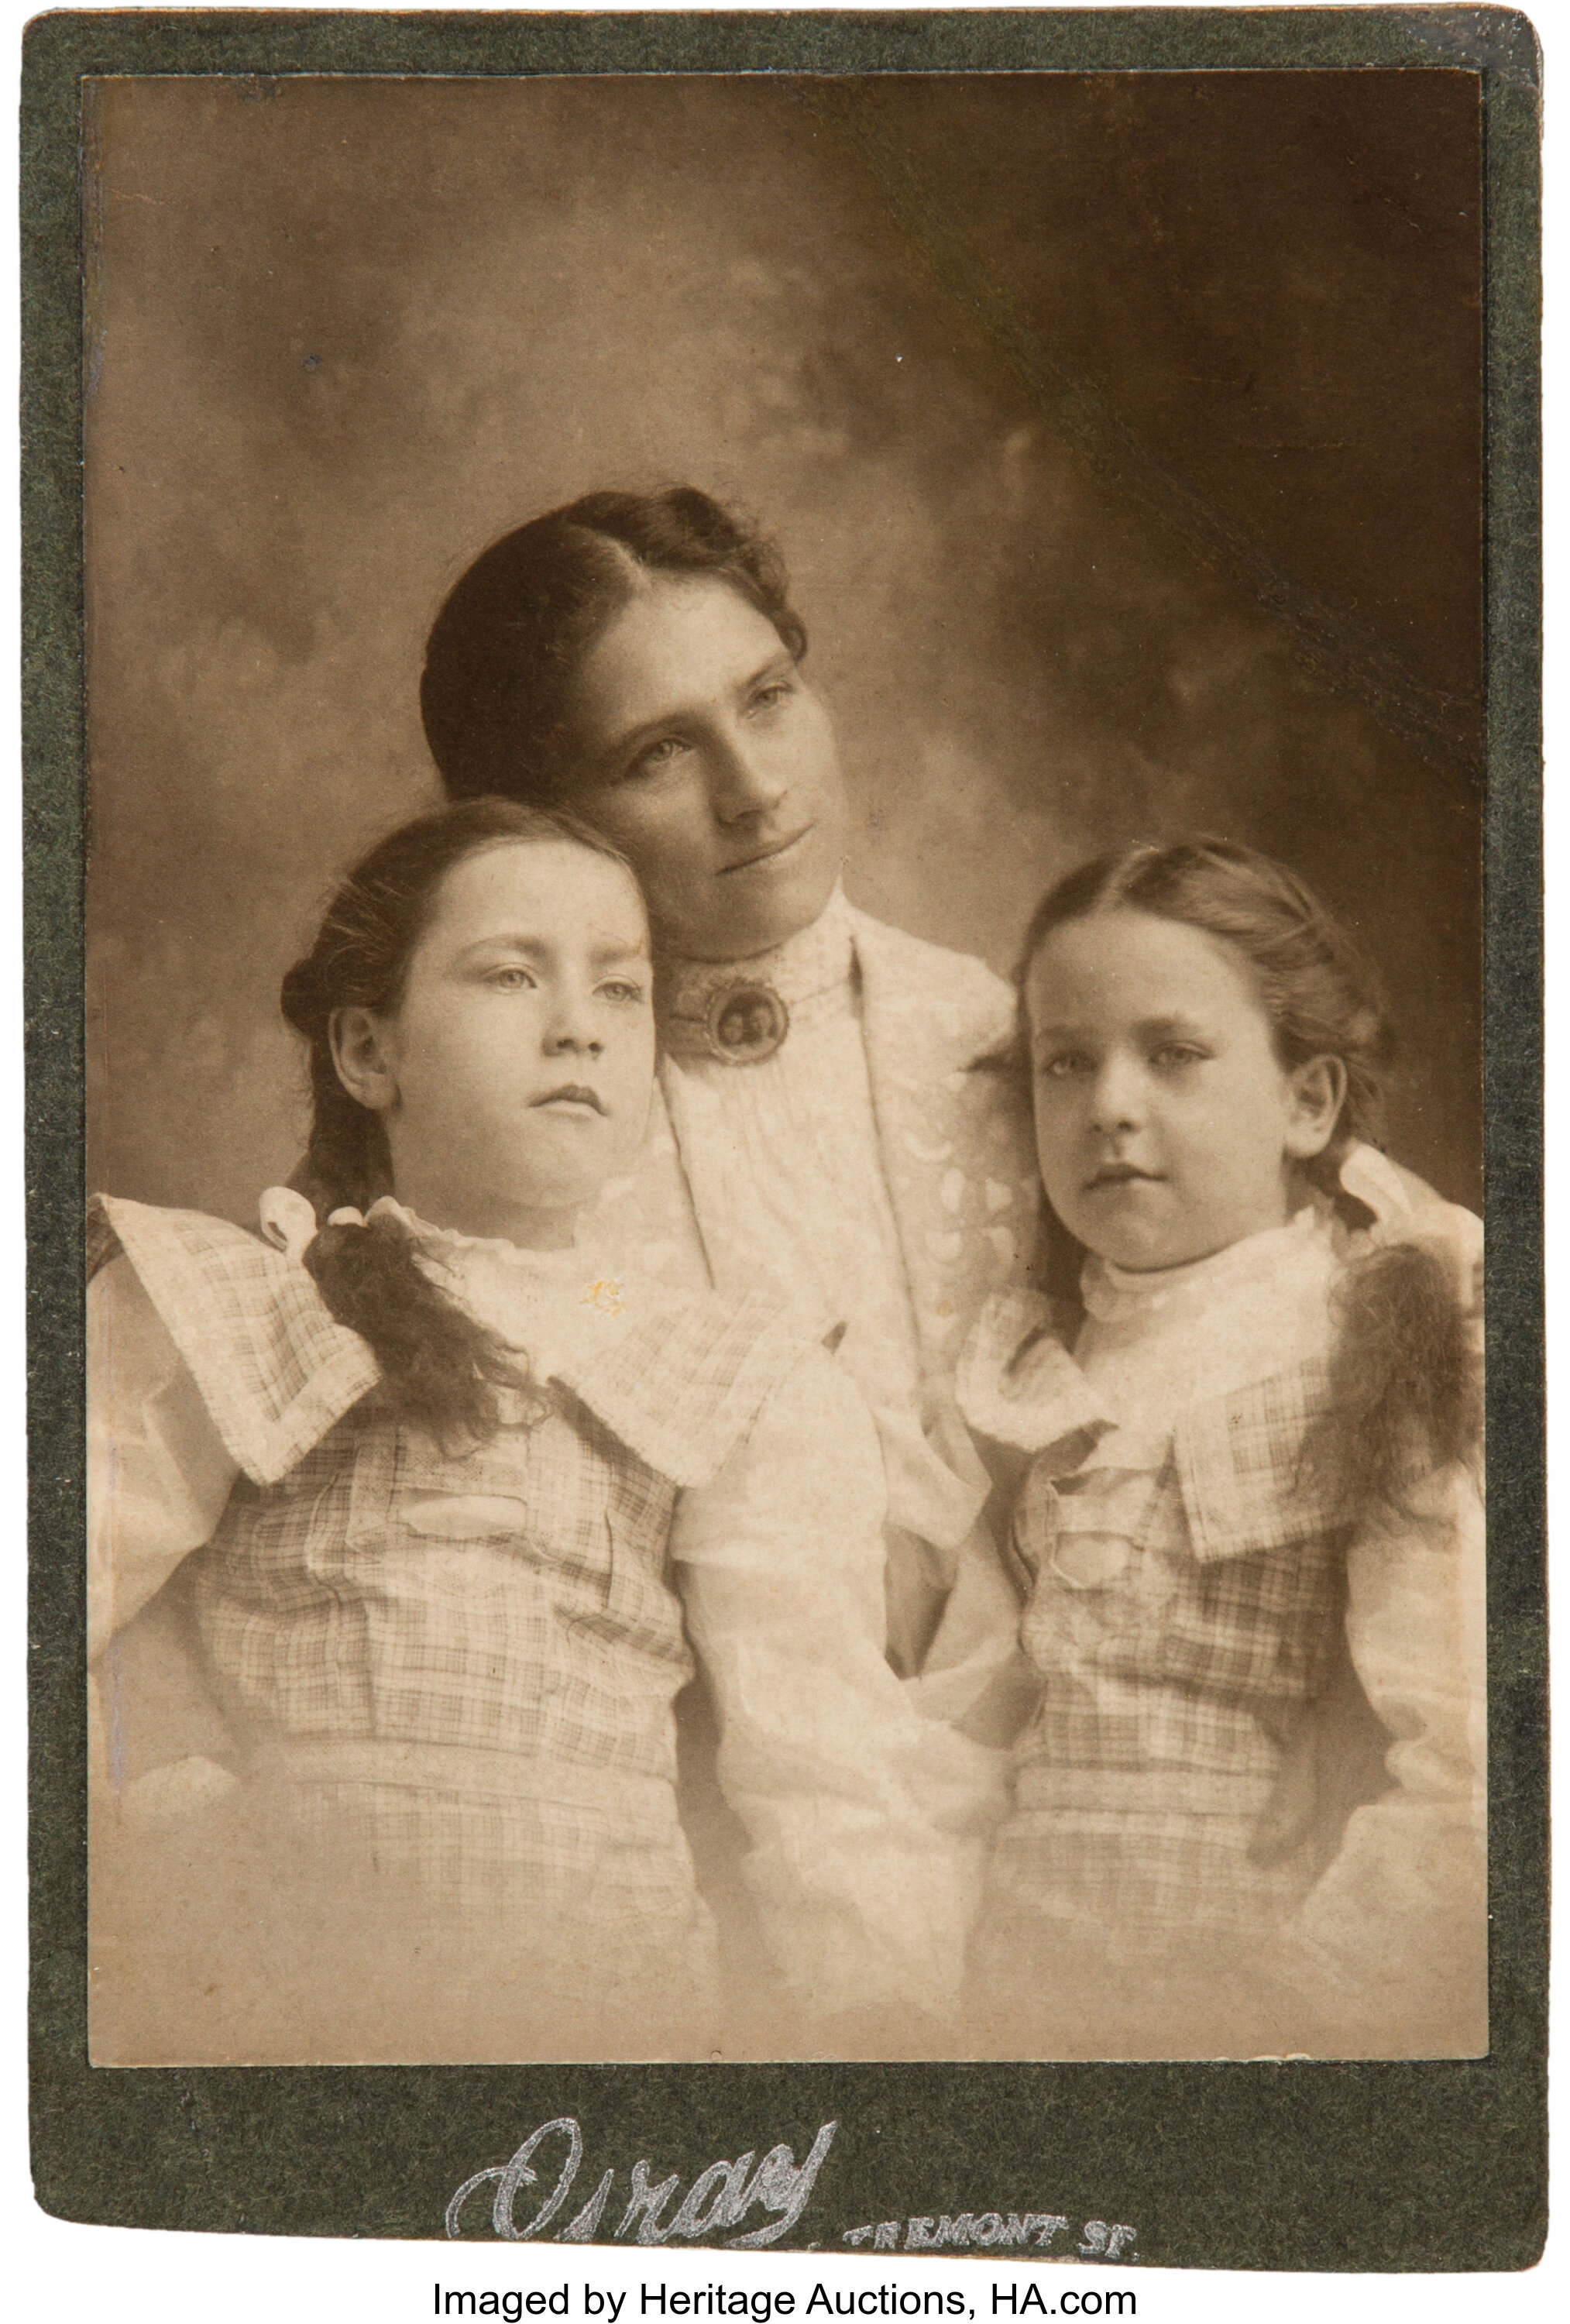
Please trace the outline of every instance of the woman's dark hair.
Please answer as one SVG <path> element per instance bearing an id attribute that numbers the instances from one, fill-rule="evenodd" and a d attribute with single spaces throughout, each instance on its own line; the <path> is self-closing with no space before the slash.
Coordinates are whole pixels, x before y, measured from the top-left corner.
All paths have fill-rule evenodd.
<path id="1" fill-rule="evenodd" d="M 806 653 L 806 631 L 789 602 L 785 567 L 769 541 L 695 487 L 674 487 L 652 493 L 596 492 L 527 523 L 495 541 L 468 567 L 443 604 L 429 636 L 419 697 L 427 738 L 448 795 L 455 799 L 491 793 L 545 804 L 570 795 L 573 782 L 561 749 L 567 697 L 582 659 L 613 615 L 655 576 L 721 579 L 768 620 L 797 661 Z"/>
<path id="2" fill-rule="evenodd" d="M 1293 872 L 1254 849 L 1200 835 L 1165 844 L 1139 844 L 1106 853 L 1066 876 L 1047 894 L 1028 924 L 1016 970 L 1024 1035 L 1024 988 L 1032 967 L 1051 933 L 1068 923 L 1117 911 L 1140 913 L 1195 927 L 1232 945 L 1249 965 L 1281 1065 L 1289 1070 L 1323 1055 L 1341 1059 L 1347 1085 L 1333 1133 L 1321 1153 L 1302 1166 L 1306 1176 L 1355 1224 L 1368 1220 L 1339 1185 L 1339 1167 L 1354 1141 L 1377 1142 L 1393 1049 L 1382 983 L 1363 950 Z M 1361 1509 L 1399 1499 L 1417 1453 L 1440 1462 L 1469 1454 L 1479 1427 L 1477 1366 L 1464 1314 L 1446 1265 L 1420 1246 L 1401 1245 L 1373 1250 L 1351 1268 L 1339 1293 L 1339 1329 L 1332 1363 L 1330 1425 L 1311 1450 L 1317 1468 L 1332 1462 L 1344 1505 Z M 1066 1323 L 1077 1309 L 1083 1249 L 1045 1204 L 1036 1275 Z"/>
<path id="3" fill-rule="evenodd" d="M 473 1319 L 426 1272 L 400 1221 L 386 1213 L 362 1225 L 327 1223 L 335 1210 L 366 1211 L 392 1187 L 390 1148 L 381 1119 L 351 1095 L 337 1074 L 331 1031 L 336 1012 L 352 1006 L 388 1014 L 400 1003 L 410 961 L 446 875 L 474 853 L 509 843 L 567 841 L 609 858 L 633 876 L 620 851 L 571 815 L 490 797 L 448 804 L 409 821 L 381 840 L 346 876 L 328 906 L 310 952 L 287 972 L 280 995 L 283 1015 L 308 1044 L 313 1117 L 307 1157 L 293 1184 L 311 1200 L 320 1224 L 303 1259 L 334 1318 L 367 1340 L 382 1369 L 381 1396 L 396 1410 L 424 1422 L 442 1442 L 488 1437 L 499 1424 L 498 1389 L 525 1387 L 528 1362 Z"/>

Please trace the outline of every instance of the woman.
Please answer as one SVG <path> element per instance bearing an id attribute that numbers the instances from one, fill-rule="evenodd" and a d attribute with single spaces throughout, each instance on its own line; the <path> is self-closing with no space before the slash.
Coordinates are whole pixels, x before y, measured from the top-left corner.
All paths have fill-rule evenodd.
<path id="1" fill-rule="evenodd" d="M 848 1324 L 840 1353 L 877 1419 L 888 1475 L 888 1655 L 936 1715 L 997 1727 L 1018 1609 L 981 1516 L 989 1488 L 952 1403 L 954 1357 L 986 1296 L 1006 1278 L 1034 1231 L 1029 1120 L 1011 1079 L 993 1068 L 1014 1032 L 1014 994 L 983 964 L 886 927 L 849 906 L 840 890 L 845 793 L 829 714 L 802 673 L 807 637 L 772 549 L 700 491 L 684 487 L 648 495 L 597 493 L 526 524 L 486 549 L 453 588 L 431 631 L 421 692 L 426 732 L 449 794 L 569 802 L 628 854 L 643 881 L 656 936 L 663 1111 L 629 1206 L 669 1271 L 739 1288 L 773 1272 Z"/>
<path id="2" fill-rule="evenodd" d="M 1015 1717 L 1016 1604 L 982 1512 L 988 1489 L 952 1397 L 957 1354 L 987 1298 L 1033 1247 L 1038 1192 L 1026 1092 L 998 1065 L 1015 1042 L 1016 994 L 980 962 L 916 939 L 848 906 L 840 887 L 846 798 L 831 722 L 803 671 L 807 636 L 772 546 L 700 491 L 684 486 L 649 494 L 596 492 L 506 534 L 473 562 L 445 601 L 429 637 L 421 694 L 425 730 L 448 793 L 566 802 L 622 848 L 642 880 L 656 936 L 663 1111 L 629 1203 L 650 1250 L 674 1271 L 740 1288 L 769 1270 L 820 1291 L 826 1312 L 849 1321 L 840 1354 L 875 1413 L 889 1475 L 889 1655 L 932 1712 L 1004 1740 Z M 1468 1223 L 1402 1174 L 1430 1223 L 1454 1216 L 1464 1258 L 1471 1255 Z"/>

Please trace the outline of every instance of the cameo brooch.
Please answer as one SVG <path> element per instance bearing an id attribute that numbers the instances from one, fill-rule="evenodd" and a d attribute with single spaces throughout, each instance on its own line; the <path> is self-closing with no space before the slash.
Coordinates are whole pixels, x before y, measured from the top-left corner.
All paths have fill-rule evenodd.
<path id="1" fill-rule="evenodd" d="M 757 1062 L 774 1054 L 784 1042 L 790 1022 L 785 1002 L 771 984 L 759 981 L 726 985 L 715 993 L 709 1005 L 704 1021 L 704 1033 L 709 1053 L 725 1064 L 744 1065 Z"/>

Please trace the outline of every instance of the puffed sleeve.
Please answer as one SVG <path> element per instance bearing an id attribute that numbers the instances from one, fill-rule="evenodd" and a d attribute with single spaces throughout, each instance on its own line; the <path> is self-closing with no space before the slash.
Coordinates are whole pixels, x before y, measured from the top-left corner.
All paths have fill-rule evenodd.
<path id="1" fill-rule="evenodd" d="M 94 1658 L 157 1592 L 185 1557 L 210 1539 L 239 1470 L 225 1450 L 193 1378 L 127 1257 L 120 1255 L 100 1269 L 88 1285 L 87 1306 L 88 1465 L 88 1654 Z"/>
<path id="2" fill-rule="evenodd" d="M 1351 1814 L 1339 1849 L 1310 1894 L 1291 1936 L 1297 1969 L 1319 2005 L 1366 2045 L 1359 2053 L 1480 2055 L 1487 2050 L 1487 1953 L 1483 1511 L 1472 1475 L 1457 1465 L 1423 1480 L 1400 1514 L 1364 1526 L 1348 1550 L 1346 1633 L 1353 1664 L 1369 1703 L 1391 1738 L 1384 1763 L 1389 1789 Z"/>
<path id="3" fill-rule="evenodd" d="M 745 1868 L 771 1951 L 799 2004 L 818 2021 L 857 2013 L 944 2012 L 959 1992 L 990 1828 L 1005 1807 L 1005 1757 L 923 1715 L 884 1657 L 885 1485 L 876 1429 L 852 1383 L 816 1348 L 785 1376 L 713 1482 L 681 1497 L 671 1540 L 690 1631 L 709 1678 L 720 1720 L 719 1779 L 751 1843 Z"/>

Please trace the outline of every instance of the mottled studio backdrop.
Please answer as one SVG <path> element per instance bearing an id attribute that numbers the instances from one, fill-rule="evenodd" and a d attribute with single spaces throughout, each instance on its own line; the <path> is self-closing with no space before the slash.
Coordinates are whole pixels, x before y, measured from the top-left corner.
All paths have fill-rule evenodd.
<path id="1" fill-rule="evenodd" d="M 1254 841 L 1296 862 L 1362 926 L 1387 965 L 1407 1046 L 1391 1145 L 1452 1195 L 1478 1197 L 1479 323 L 1476 79 L 1438 71 L 881 78 L 111 80 L 88 89 L 88 484 L 95 1185 L 245 1219 L 300 1148 L 304 1094 L 275 995 L 332 873 L 370 836 L 434 795 L 415 695 L 427 625 L 467 558 L 501 530 L 593 485 L 693 481 L 744 504 L 781 535 L 813 641 L 808 667 L 836 712 L 855 803 L 849 891 L 873 911 L 1005 965 L 1033 899 L 1069 862 L 1116 838 L 1198 825 Z"/>

